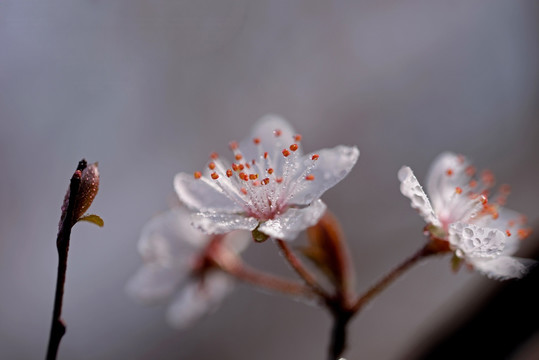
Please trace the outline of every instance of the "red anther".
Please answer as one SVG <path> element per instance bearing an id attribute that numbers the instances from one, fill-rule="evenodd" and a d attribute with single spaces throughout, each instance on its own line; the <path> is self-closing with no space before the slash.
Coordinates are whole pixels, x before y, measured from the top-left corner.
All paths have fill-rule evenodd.
<path id="1" fill-rule="evenodd" d="M 268 152 L 264 152 L 264 159 L 267 159 L 268 157 Z"/>
<path id="2" fill-rule="evenodd" d="M 235 141 L 233 141 L 229 143 L 229 146 L 231 150 L 236 150 L 238 147 L 238 143 Z"/>
<path id="3" fill-rule="evenodd" d="M 457 187 L 456 186 L 455 191 L 457 194 L 461 194 L 462 192 L 463 191 L 461 187 Z"/>
<path id="4" fill-rule="evenodd" d="M 296 144 L 291 144 L 293 145 L 289 145 L 291 146 L 289 147 L 291 151 L 295 151 L 294 152 L 298 150 L 298 145 Z"/>
<path id="5" fill-rule="evenodd" d="M 296 134 L 294 137 L 294 139 L 296 142 L 300 142 L 302 138 L 303 137 L 299 134 Z"/>
<path id="6" fill-rule="evenodd" d="M 279 129 L 275 129 L 274 132 L 273 132 L 276 137 L 278 137 L 282 135 L 282 131 Z"/>
<path id="7" fill-rule="evenodd" d="M 510 220 L 508 223 L 508 225 L 510 228 L 514 226 L 516 224 L 515 220 Z"/>
<path id="8" fill-rule="evenodd" d="M 511 233 L 509 229 L 506 230 L 506 234 L 509 238 L 511 235 Z"/>
<path id="9" fill-rule="evenodd" d="M 245 181 L 249 179 L 248 178 L 247 174 L 243 173 L 245 172 L 240 172 L 238 175 L 240 179 L 245 180 Z"/>
<path id="10" fill-rule="evenodd" d="M 199 171 L 195 171 L 194 174 L 194 178 L 196 179 L 200 179 L 202 175 L 203 174 Z"/>
<path id="11" fill-rule="evenodd" d="M 242 159 L 242 155 L 240 154 L 236 154 L 235 157 L 236 160 L 238 161 Z"/>
<path id="12" fill-rule="evenodd" d="M 310 174 L 306 176 L 305 179 L 309 181 L 311 181 L 315 179 L 315 176 L 312 174 Z"/>
<path id="13" fill-rule="evenodd" d="M 249 174 L 249 179 L 252 180 L 256 180 L 258 178 L 258 174 Z"/>
<path id="14" fill-rule="evenodd" d="M 260 144 L 261 141 L 260 138 L 257 137 L 253 139 L 254 144 L 258 144 L 256 145 Z"/>
<path id="15" fill-rule="evenodd" d="M 269 175 L 273 174 L 274 170 L 273 168 L 270 168 L 267 170 L 268 174 L 271 174 Z"/>
<path id="16" fill-rule="evenodd" d="M 270 179 L 268 178 L 264 178 L 262 181 L 263 184 L 266 185 L 270 182 Z"/>
<path id="17" fill-rule="evenodd" d="M 246 188 L 243 187 L 239 190 L 245 195 L 247 195 L 247 191 Z"/>
<path id="18" fill-rule="evenodd" d="M 255 165 L 256 163 L 255 159 L 251 159 L 253 160 L 251 161 L 252 165 Z"/>
<path id="19" fill-rule="evenodd" d="M 211 178 L 215 180 L 219 178 L 219 175 L 215 172 L 214 171 L 211 175 Z"/>
<path id="20" fill-rule="evenodd" d="M 469 182 L 469 186 L 472 188 L 476 187 L 477 186 L 477 182 L 476 180 L 472 180 Z"/>
<path id="21" fill-rule="evenodd" d="M 287 149 L 283 149 L 282 154 L 286 157 L 287 157 L 291 154 L 290 153 Z"/>
<path id="22" fill-rule="evenodd" d="M 238 164 L 238 167 L 240 171 L 243 170 L 245 169 L 243 168 L 245 168 L 243 164 Z"/>
<path id="23" fill-rule="evenodd" d="M 511 188 L 510 185 L 506 184 L 502 184 L 499 189 L 500 192 L 505 195 L 509 194 L 511 192 Z"/>
<path id="24" fill-rule="evenodd" d="M 256 180 L 257 181 L 253 181 L 252 185 L 255 186 L 259 186 L 260 185 L 260 181 Z"/>
<path id="25" fill-rule="evenodd" d="M 488 201 L 488 198 L 486 196 L 482 195 L 481 196 L 480 202 L 481 200 L 481 202 L 484 206 L 487 205 Z"/>
<path id="26" fill-rule="evenodd" d="M 281 177 L 277 177 L 276 180 L 277 183 L 282 183 L 283 182 L 283 178 Z"/>
<path id="27" fill-rule="evenodd" d="M 312 160 L 318 160 L 319 159 L 319 155 L 317 154 L 313 154 L 312 156 Z"/>
<path id="28" fill-rule="evenodd" d="M 470 165 L 466 167 L 465 171 L 468 176 L 473 176 L 475 174 L 476 170 L 476 168 L 474 166 Z"/>
<path id="29" fill-rule="evenodd" d="M 492 218 L 495 220 L 499 218 L 499 214 L 496 210 L 492 215 Z"/>
<path id="30" fill-rule="evenodd" d="M 482 180 L 485 184 L 490 186 L 494 184 L 495 182 L 495 177 L 493 173 L 489 170 L 484 170 L 481 175 L 481 178 Z"/>
<path id="31" fill-rule="evenodd" d="M 246 168 L 249 169 L 252 167 L 250 166 L 249 163 L 246 162 L 245 165 Z"/>
<path id="32" fill-rule="evenodd" d="M 453 170 L 450 168 L 446 170 L 446 175 L 448 176 L 452 176 L 453 174 Z"/>
<path id="33" fill-rule="evenodd" d="M 527 228 L 529 229 L 519 229 L 518 232 L 517 232 L 520 239 L 524 239 L 531 235 L 532 232 L 531 229 Z"/>
<path id="34" fill-rule="evenodd" d="M 215 160 L 218 159 L 219 156 L 217 152 L 212 152 L 210 155 L 211 158 Z"/>
<path id="35" fill-rule="evenodd" d="M 238 171 L 239 170 L 239 166 L 237 164 L 233 163 L 232 164 L 232 168 L 234 171 Z"/>
<path id="36" fill-rule="evenodd" d="M 228 169 L 227 169 L 226 173 L 227 177 L 231 177 L 233 174 L 232 170 Z"/>
<path id="37" fill-rule="evenodd" d="M 214 170 L 216 166 L 217 165 L 213 162 L 210 162 L 208 165 L 208 166 L 210 170 Z"/>

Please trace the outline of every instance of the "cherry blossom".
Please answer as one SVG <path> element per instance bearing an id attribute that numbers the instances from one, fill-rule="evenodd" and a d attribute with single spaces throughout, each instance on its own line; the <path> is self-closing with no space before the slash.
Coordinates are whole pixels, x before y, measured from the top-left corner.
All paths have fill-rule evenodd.
<path id="1" fill-rule="evenodd" d="M 496 180 L 491 172 L 483 171 L 478 177 L 475 168 L 464 156 L 445 151 L 435 159 L 427 175 L 426 182 L 426 194 L 410 168 L 405 166 L 399 170 L 398 177 L 401 183 L 400 187 L 402 194 L 409 198 L 412 206 L 426 222 L 431 238 L 445 242 L 458 258 L 462 259 L 478 271 L 492 278 L 498 279 L 519 278 L 526 273 L 531 261 L 510 256 L 517 251 L 521 240 L 529 235 L 530 231 L 525 226 L 525 218 L 516 212 L 503 207 L 509 193 L 509 186 L 501 185 L 496 193 L 492 192 Z"/>
<path id="2" fill-rule="evenodd" d="M 234 287 L 234 279 L 217 268 L 212 259 L 217 256 L 223 257 L 236 255 L 242 251 L 249 242 L 248 232 L 233 232 L 224 236 L 207 236 L 191 226 L 189 210 L 182 208 L 176 208 L 152 218 L 144 227 L 138 245 L 138 249 L 145 263 L 128 282 L 126 290 L 129 295 L 140 302 L 152 304 L 173 298 L 167 313 L 167 318 L 170 324 L 178 328 L 187 327 L 204 315 L 216 309 L 224 298 Z"/>
<path id="3" fill-rule="evenodd" d="M 204 232 L 212 234 L 223 233 L 238 229 L 251 230 L 255 238 L 261 240 L 270 237 L 286 240 L 292 240 L 303 230 L 317 223 L 327 207 L 319 198 L 324 192 L 339 182 L 349 173 L 359 157 L 359 151 L 356 147 L 342 146 L 322 150 L 304 155 L 301 144 L 302 137 L 282 118 L 272 115 L 266 115 L 256 124 L 250 136 L 240 143 L 234 141 L 229 144 L 235 160 L 231 163 L 214 152 L 211 158 L 204 171 L 192 173 L 178 173 L 174 182 L 176 191 L 181 201 L 196 213 L 192 216 L 193 224 Z"/>

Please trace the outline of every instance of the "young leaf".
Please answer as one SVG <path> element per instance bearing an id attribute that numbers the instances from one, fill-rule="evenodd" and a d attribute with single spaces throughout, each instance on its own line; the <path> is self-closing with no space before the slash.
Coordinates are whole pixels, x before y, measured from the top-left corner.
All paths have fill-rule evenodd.
<path id="1" fill-rule="evenodd" d="M 79 221 L 85 221 L 93 223 L 100 227 L 102 227 L 104 226 L 104 222 L 102 218 L 100 216 L 93 214 L 89 214 L 91 215 L 85 215 L 79 218 Z"/>

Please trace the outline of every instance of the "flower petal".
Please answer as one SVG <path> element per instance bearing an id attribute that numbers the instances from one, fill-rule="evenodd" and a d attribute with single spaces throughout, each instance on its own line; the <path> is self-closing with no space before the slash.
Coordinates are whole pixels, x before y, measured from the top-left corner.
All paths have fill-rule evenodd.
<path id="1" fill-rule="evenodd" d="M 225 235 L 223 241 L 223 245 L 229 250 L 236 254 L 239 254 L 245 250 L 247 246 L 251 243 L 252 237 L 250 232 L 244 231 L 234 231 Z"/>
<path id="2" fill-rule="evenodd" d="M 299 233 L 307 228 L 307 227 L 315 225 L 326 210 L 326 205 L 321 200 L 317 200 L 310 205 L 304 208 L 290 208 L 283 214 L 273 219 L 260 224 L 258 230 L 265 234 L 278 239 L 287 240 L 292 240 L 296 238 Z"/>
<path id="3" fill-rule="evenodd" d="M 430 223 L 436 226 L 441 226 L 441 224 L 433 209 L 431 204 L 427 196 L 410 168 L 405 166 L 398 171 L 398 177 L 401 183 L 400 188 L 402 194 L 411 200 L 411 207 L 417 210 L 423 219 L 428 223 Z"/>
<path id="4" fill-rule="evenodd" d="M 471 177 L 466 170 L 470 164 L 468 160 L 463 156 L 448 152 L 444 152 L 436 157 L 429 170 L 426 177 L 426 189 L 432 202 L 432 205 L 438 214 L 441 209 L 446 209 L 451 202 L 455 193 L 455 189 L 458 187 L 464 188 L 470 181 Z"/>
<path id="5" fill-rule="evenodd" d="M 196 180 L 192 174 L 180 173 L 174 177 L 174 186 L 177 194 L 182 202 L 192 210 L 204 212 L 209 211 L 216 211 L 230 213 L 241 211 L 241 207 L 228 197 L 218 186 L 213 184 L 212 180 L 202 177 Z"/>
<path id="6" fill-rule="evenodd" d="M 475 269 L 481 273 L 482 273 L 490 278 L 498 280 L 505 280 L 515 278 L 521 278 L 526 275 L 530 267 L 533 266 L 534 262 L 527 259 L 520 259 L 508 256 L 500 256 L 492 260 L 478 259 L 473 259 L 471 262 Z"/>
<path id="7" fill-rule="evenodd" d="M 312 153 L 303 157 L 301 161 L 304 168 L 307 169 L 312 166 L 315 166 L 307 173 L 314 176 L 313 180 L 298 179 L 299 182 L 297 188 L 293 191 L 291 202 L 295 204 L 309 204 L 320 197 L 326 191 L 342 180 L 351 170 L 357 161 L 359 156 L 359 151 L 357 147 L 342 146 L 341 145 L 331 149 L 323 149 L 318 152 Z M 317 160 L 311 160 L 314 153 L 319 156 Z"/>
<path id="8" fill-rule="evenodd" d="M 141 232 L 141 236 L 138 245 L 139 252 L 144 260 L 158 263 L 164 266 L 171 266 L 181 264 L 187 266 L 191 256 L 199 249 L 206 245 L 208 241 L 208 237 L 200 231 L 194 228 L 191 224 L 190 214 L 184 207 L 179 207 L 158 215 L 146 223 Z"/>
<path id="9" fill-rule="evenodd" d="M 262 117 L 253 127 L 250 137 L 242 141 L 239 145 L 240 150 L 247 161 L 258 160 L 261 155 L 259 149 L 262 149 L 269 154 L 273 161 L 273 165 L 276 169 L 280 169 L 284 160 L 281 151 L 294 143 L 294 136 L 296 133 L 292 126 L 284 119 L 277 115 L 269 114 Z M 256 138 L 260 140 L 260 144 L 256 146 L 252 140 Z M 301 147 L 296 151 L 297 155 L 301 154 Z"/>
<path id="10" fill-rule="evenodd" d="M 177 268 L 170 268 L 162 266 L 158 264 L 151 263 L 143 266 L 137 272 L 128 282 L 126 286 L 126 292 L 134 299 L 144 303 L 156 303 L 169 297 L 176 289 L 179 284 L 186 277 L 187 272 Z"/>
<path id="11" fill-rule="evenodd" d="M 233 288 L 234 283 L 232 279 L 223 273 L 215 272 L 216 273 L 207 274 L 204 279 L 191 281 L 183 288 L 181 292 L 168 309 L 167 314 L 167 319 L 170 324 L 177 328 L 184 328 L 192 324 L 202 316 L 217 309 L 222 300 Z"/>
<path id="12" fill-rule="evenodd" d="M 191 217 L 193 225 L 202 231 L 208 234 L 214 234 L 227 233 L 234 230 L 247 230 L 251 231 L 255 229 L 259 222 L 254 218 L 236 214 L 231 214 L 211 212 L 201 212 L 192 215 Z"/>
<path id="13" fill-rule="evenodd" d="M 449 225 L 449 240 L 450 244 L 457 248 L 457 255 L 463 257 L 470 258 L 474 258 L 478 257 L 483 258 L 494 258 L 499 256 L 502 252 L 505 246 L 505 241 L 506 237 L 504 233 L 498 229 L 482 227 L 472 224 L 468 224 L 460 222 Z M 463 254 L 458 254 L 460 250 Z"/>
<path id="14" fill-rule="evenodd" d="M 507 255 L 512 255 L 519 249 L 521 242 L 517 234 L 519 229 L 523 226 L 522 221 L 523 215 L 513 210 L 502 207 L 497 208 L 498 217 L 494 219 L 490 216 L 482 216 L 473 222 L 480 226 L 486 226 L 498 229 L 503 232 L 509 231 L 511 235 L 506 237 L 506 244 L 502 254 Z"/>

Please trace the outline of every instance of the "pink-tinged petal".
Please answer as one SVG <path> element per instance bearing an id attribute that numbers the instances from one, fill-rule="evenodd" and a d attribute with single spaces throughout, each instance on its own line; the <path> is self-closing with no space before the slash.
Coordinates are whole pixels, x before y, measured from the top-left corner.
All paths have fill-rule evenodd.
<path id="1" fill-rule="evenodd" d="M 184 208 L 176 208 L 158 215 L 153 218 L 144 225 L 138 245 L 139 252 L 145 261 L 151 261 L 166 266 L 175 266 L 179 264 L 187 267 L 194 253 L 204 246 L 208 241 L 208 237 L 200 231 L 194 228 L 191 224 L 190 213 Z"/>
<path id="2" fill-rule="evenodd" d="M 186 276 L 187 272 L 182 269 L 165 267 L 158 264 L 151 263 L 143 266 L 137 272 L 128 282 L 126 286 L 126 292 L 134 299 L 143 303 L 152 304 L 166 299 L 176 290 L 178 286 Z"/>
<path id="3" fill-rule="evenodd" d="M 277 115 L 269 114 L 264 116 L 255 124 L 249 137 L 242 141 L 238 147 L 247 161 L 256 160 L 266 151 L 273 161 L 272 166 L 277 169 L 281 168 L 284 158 L 281 153 L 283 149 L 287 148 L 295 142 L 294 137 L 296 133 L 292 126 L 284 119 Z M 260 140 L 259 144 L 255 144 L 254 139 Z M 301 154 L 301 147 L 295 152 Z"/>
<path id="4" fill-rule="evenodd" d="M 426 177 L 426 189 L 432 202 L 433 207 L 438 214 L 442 209 L 446 209 L 452 201 L 457 187 L 463 188 L 467 186 L 471 179 L 470 175 L 467 171 L 470 165 L 469 161 L 463 156 L 448 152 L 444 152 L 436 157 L 429 170 Z"/>
<path id="5" fill-rule="evenodd" d="M 492 279 L 500 280 L 504 280 L 523 277 L 535 263 L 534 261 L 526 259 L 521 259 L 508 256 L 500 256 L 492 260 L 480 259 L 474 259 L 470 262 L 476 270 Z"/>
<path id="6" fill-rule="evenodd" d="M 301 208 L 290 208 L 283 214 L 273 219 L 260 224 L 258 230 L 263 233 L 277 239 L 288 240 L 292 240 L 296 238 L 300 232 L 304 230 L 308 227 L 316 224 L 324 213 L 326 209 L 326 205 L 321 200 L 317 200 L 307 207 Z"/>
<path id="7" fill-rule="evenodd" d="M 456 250 L 457 255 L 466 258 L 494 258 L 499 256 L 502 252 L 505 246 L 505 241 L 506 237 L 504 233 L 498 229 L 481 227 L 473 224 L 468 224 L 459 222 L 450 225 L 449 230 L 449 242 Z"/>
<path id="8" fill-rule="evenodd" d="M 223 299 L 233 288 L 234 283 L 232 279 L 223 273 L 216 272 L 208 274 L 202 279 L 189 281 L 174 301 L 169 308 L 167 312 L 167 319 L 170 324 L 177 328 L 184 328 L 191 325 L 203 316 L 217 309 Z"/>
<path id="9" fill-rule="evenodd" d="M 317 199 L 326 191 L 342 180 L 351 170 L 357 161 L 359 156 L 359 151 L 357 147 L 343 146 L 341 145 L 331 149 L 325 149 L 310 154 L 303 157 L 301 161 L 302 168 L 296 172 L 302 177 L 297 180 L 296 187 L 293 192 L 291 198 L 291 202 L 295 204 L 308 204 Z M 302 174 L 303 169 L 308 171 Z M 314 155 L 317 160 L 312 160 Z"/>
<path id="10" fill-rule="evenodd" d="M 436 226 L 441 226 L 441 224 L 433 209 L 431 204 L 427 196 L 410 168 L 405 166 L 398 171 L 398 178 L 401 182 L 400 189 L 402 194 L 411 200 L 411 207 L 417 210 L 426 223 L 430 223 Z"/>
<path id="11" fill-rule="evenodd" d="M 180 173 L 175 176 L 174 185 L 176 192 L 180 200 L 188 207 L 193 210 L 202 212 L 211 211 L 230 213 L 241 211 L 241 207 L 228 197 L 211 178 L 202 177 L 196 180 L 193 174 Z"/>
<path id="12" fill-rule="evenodd" d="M 251 231 L 255 229 L 259 222 L 254 218 L 236 214 L 231 214 L 211 212 L 202 212 L 191 215 L 192 224 L 205 233 L 210 234 L 216 234 L 227 233 L 236 230 L 247 230 Z"/>

